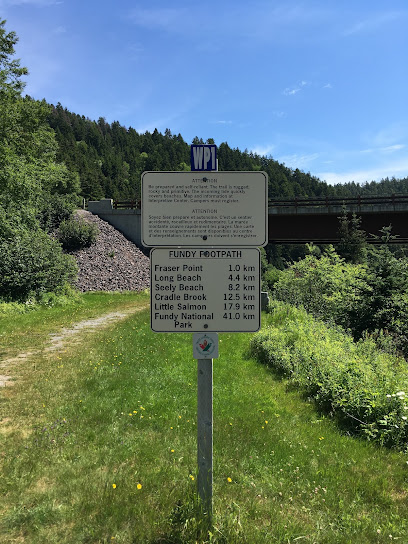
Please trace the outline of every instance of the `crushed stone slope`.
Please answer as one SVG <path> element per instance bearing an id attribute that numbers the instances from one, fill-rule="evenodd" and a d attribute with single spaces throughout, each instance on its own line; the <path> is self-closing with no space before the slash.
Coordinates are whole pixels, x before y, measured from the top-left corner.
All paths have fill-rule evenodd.
<path id="1" fill-rule="evenodd" d="M 99 232 L 96 242 L 90 247 L 70 252 L 76 259 L 79 270 L 76 286 L 81 292 L 94 291 L 139 291 L 148 288 L 150 283 L 150 261 L 139 248 L 111 225 L 97 216 L 85 210 L 78 210 L 75 215 L 90 223 L 95 224 L 98 228 Z"/>

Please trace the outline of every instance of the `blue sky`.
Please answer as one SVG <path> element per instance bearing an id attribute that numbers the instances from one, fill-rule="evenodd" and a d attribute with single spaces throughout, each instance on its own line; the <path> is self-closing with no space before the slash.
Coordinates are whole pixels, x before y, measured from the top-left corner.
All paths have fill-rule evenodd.
<path id="1" fill-rule="evenodd" d="M 105 117 L 108 122 L 117 121 L 140 132 L 169 129 L 175 134 L 180 133 L 189 144 L 195 136 L 214 139 L 216 144 L 227 142 L 231 146 L 269 156 L 293 168 L 299 168 L 331 183 L 354 181 L 361 183 L 389 176 L 406 177 L 408 173 L 408 3 L 404 0 L 336 0 L 268 0 L 210 0 L 204 1 L 180 0 L 0 0 L 0 16 L 7 20 L 6 29 L 15 31 L 20 38 L 16 54 L 29 70 L 26 93 L 54 104 L 59 102 L 71 111 L 93 119 Z"/>

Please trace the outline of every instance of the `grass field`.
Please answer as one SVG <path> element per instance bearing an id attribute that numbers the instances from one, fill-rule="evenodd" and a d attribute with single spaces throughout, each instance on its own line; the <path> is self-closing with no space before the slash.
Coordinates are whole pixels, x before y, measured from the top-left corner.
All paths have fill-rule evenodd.
<path id="1" fill-rule="evenodd" d="M 318 414 L 313 404 L 302 398 L 298 392 L 247 355 L 251 334 L 220 334 L 220 358 L 214 361 L 214 526 L 208 535 L 202 528 L 196 496 L 196 363 L 192 357 L 192 342 L 190 334 L 159 334 L 150 332 L 148 309 L 135 311 L 147 305 L 148 295 L 104 295 L 83 295 L 84 303 L 0 319 L 0 356 L 46 346 L 48 334 L 80 320 L 131 307 L 136 313 L 101 330 L 81 332 L 81 343 L 66 343 L 59 351 L 38 353 L 15 368 L 15 384 L 0 391 L 0 457 L 1 461 L 0 542 L 37 544 L 122 543 L 283 543 L 408 543 L 408 457 L 341 434 L 332 421 Z"/>

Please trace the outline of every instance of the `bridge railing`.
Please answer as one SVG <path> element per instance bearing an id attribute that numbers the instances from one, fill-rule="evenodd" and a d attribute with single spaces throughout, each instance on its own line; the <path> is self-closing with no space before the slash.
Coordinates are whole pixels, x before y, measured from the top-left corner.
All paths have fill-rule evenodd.
<path id="1" fill-rule="evenodd" d="M 113 209 L 140 209 L 141 207 L 141 201 L 139 200 L 114 200 L 113 203 Z"/>
<path id="2" fill-rule="evenodd" d="M 342 206 L 343 204 L 346 206 L 357 206 L 390 204 L 394 207 L 401 204 L 408 204 L 408 195 L 404 194 L 391 194 L 393 195 L 373 196 L 363 196 L 359 195 L 355 197 L 314 197 L 306 198 L 296 197 L 293 199 L 269 199 L 268 204 L 269 207 L 288 207 L 292 208 L 303 207 L 319 207 Z"/>

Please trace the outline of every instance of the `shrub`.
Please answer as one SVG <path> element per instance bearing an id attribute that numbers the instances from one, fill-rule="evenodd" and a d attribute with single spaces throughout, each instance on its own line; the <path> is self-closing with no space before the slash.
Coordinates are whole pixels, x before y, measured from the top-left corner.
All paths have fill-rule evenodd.
<path id="1" fill-rule="evenodd" d="M 304 311 L 276 301 L 272 307 L 274 314 L 271 319 L 271 326 L 254 335 L 251 344 L 251 353 L 261 361 L 287 377 L 318 403 L 320 409 L 336 415 L 340 423 L 350 432 L 359 433 L 382 444 L 406 450 L 408 445 L 408 370 L 403 359 L 384 353 L 377 349 L 374 341 L 369 338 L 356 342 L 345 332 L 328 326 L 322 322 L 315 319 Z"/>
<path id="2" fill-rule="evenodd" d="M 58 228 L 62 221 L 67 220 L 70 218 L 78 203 L 78 197 L 75 195 L 45 194 L 43 196 L 38 218 L 42 229 L 48 232 L 53 232 Z"/>
<path id="3" fill-rule="evenodd" d="M 302 306 L 316 317 L 349 328 L 353 321 L 357 319 L 362 303 L 372 291 L 367 282 L 367 271 L 364 265 L 349 264 L 336 254 L 333 248 L 330 248 L 319 258 L 310 254 L 281 273 L 278 280 L 274 286 L 274 295 L 278 300 L 282 300 L 298 306 Z"/>
<path id="4" fill-rule="evenodd" d="M 87 223 L 81 219 L 71 218 L 61 222 L 58 231 L 58 238 L 65 250 L 75 250 L 90 246 L 95 242 L 98 234 L 98 228 L 94 225 Z"/>
<path id="5" fill-rule="evenodd" d="M 40 229 L 32 231 L 22 228 L 14 230 L 14 237 L 0 240 L 0 297 L 5 301 L 18 301 L 23 302 L 31 298 L 39 298 L 44 292 L 59 292 L 64 289 L 67 283 L 71 283 L 75 280 L 77 271 L 75 260 L 72 256 L 64 255 L 60 244 L 51 238 Z"/>
<path id="6" fill-rule="evenodd" d="M 272 291 L 272 290 L 274 286 L 278 281 L 282 272 L 282 271 L 272 266 L 269 266 L 265 271 L 262 276 L 262 288 L 263 290 Z"/>

